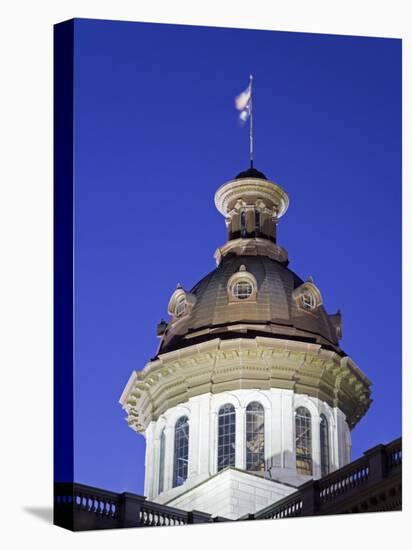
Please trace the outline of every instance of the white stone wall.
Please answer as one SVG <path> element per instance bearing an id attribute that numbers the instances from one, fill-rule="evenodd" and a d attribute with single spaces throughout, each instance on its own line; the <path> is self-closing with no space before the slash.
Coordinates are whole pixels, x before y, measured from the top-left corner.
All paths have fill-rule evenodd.
<path id="1" fill-rule="evenodd" d="M 188 511 L 195 510 L 211 513 L 215 516 L 220 516 L 230 519 L 237 519 L 247 514 L 256 512 L 294 492 L 295 488 L 285 484 L 262 478 L 254 474 L 234 469 L 228 468 L 211 477 L 205 482 L 186 491 L 168 503 L 171 506 Z"/>
<path id="2" fill-rule="evenodd" d="M 246 406 L 253 401 L 261 403 L 265 412 L 265 456 L 267 475 L 276 480 L 298 486 L 310 477 L 297 474 L 295 462 L 295 426 L 294 411 L 301 406 L 307 407 L 311 415 L 312 429 L 312 443 L 313 477 L 320 478 L 320 415 L 324 414 L 328 422 L 330 450 L 330 470 L 335 470 L 350 462 L 350 433 L 343 412 L 315 398 L 280 389 L 260 390 L 247 390 L 243 389 L 215 394 L 209 393 L 191 398 L 185 403 L 169 409 L 155 422 L 150 422 L 145 434 L 147 443 L 146 450 L 146 461 L 145 494 L 149 499 L 164 503 L 172 502 L 181 494 L 213 476 L 217 473 L 217 444 L 218 412 L 221 406 L 227 403 L 234 404 L 236 415 L 236 446 L 235 469 L 246 470 L 245 422 Z M 189 418 L 189 455 L 188 478 L 182 486 L 173 488 L 174 429 L 176 421 L 184 414 Z M 166 436 L 164 482 L 164 491 L 159 495 L 160 436 L 164 427 Z"/>

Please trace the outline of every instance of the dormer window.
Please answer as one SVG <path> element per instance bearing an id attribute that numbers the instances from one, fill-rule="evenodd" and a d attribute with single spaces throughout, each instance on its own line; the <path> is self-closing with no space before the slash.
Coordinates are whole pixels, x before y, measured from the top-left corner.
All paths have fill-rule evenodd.
<path id="1" fill-rule="evenodd" d="M 301 300 L 302 306 L 305 309 L 310 310 L 314 310 L 316 307 L 316 299 L 313 293 L 308 289 L 306 289 L 301 296 Z"/>
<path id="2" fill-rule="evenodd" d="M 321 306 L 323 302 L 321 294 L 319 290 L 313 282 L 313 279 L 310 277 L 307 281 L 298 287 L 293 291 L 293 296 L 299 309 L 305 310 L 309 312 L 313 312 Z"/>
<path id="3" fill-rule="evenodd" d="M 240 301 L 248 302 L 249 301 L 256 301 L 257 293 L 257 282 L 253 274 L 247 271 L 244 265 L 241 265 L 238 271 L 231 276 L 228 282 L 227 290 L 228 294 L 228 303 L 236 303 Z"/>
<path id="4" fill-rule="evenodd" d="M 172 317 L 172 323 L 178 321 L 182 318 L 186 318 L 190 313 L 196 302 L 196 296 L 193 294 L 184 290 L 179 284 L 171 297 L 168 306 L 168 312 Z"/>
<path id="5" fill-rule="evenodd" d="M 181 296 L 177 301 L 175 309 L 175 316 L 178 317 L 182 316 L 186 310 L 187 304 L 185 296 Z"/>
<path id="6" fill-rule="evenodd" d="M 246 280 L 244 280 L 236 283 L 233 288 L 233 293 L 236 298 L 242 300 L 249 298 L 252 294 L 253 290 L 253 288 L 250 282 Z"/>

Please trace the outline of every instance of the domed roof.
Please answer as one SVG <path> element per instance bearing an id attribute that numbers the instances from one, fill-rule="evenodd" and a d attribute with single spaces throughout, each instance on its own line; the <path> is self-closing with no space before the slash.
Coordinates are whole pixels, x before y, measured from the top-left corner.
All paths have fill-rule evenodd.
<path id="1" fill-rule="evenodd" d="M 267 180 L 267 177 L 261 172 L 252 167 L 248 169 L 248 170 L 240 172 L 236 177 L 235 179 L 239 179 L 254 178 Z"/>
<path id="2" fill-rule="evenodd" d="M 317 290 L 311 282 L 304 283 L 297 275 L 280 263 L 266 256 L 248 256 L 229 254 L 222 259 L 218 267 L 206 276 L 187 294 L 190 305 L 182 316 L 172 319 L 162 338 L 159 353 L 170 351 L 200 342 L 217 338 L 254 338 L 259 335 L 318 343 L 343 355 L 338 345 L 338 330 L 335 316 L 329 316 L 322 305 L 320 294 L 316 307 L 309 309 L 303 308 L 300 298 L 307 285 Z M 250 280 L 255 287 L 254 294 L 247 299 L 237 299 L 233 296 L 231 284 L 234 278 Z M 179 288 L 178 293 L 185 292 Z"/>

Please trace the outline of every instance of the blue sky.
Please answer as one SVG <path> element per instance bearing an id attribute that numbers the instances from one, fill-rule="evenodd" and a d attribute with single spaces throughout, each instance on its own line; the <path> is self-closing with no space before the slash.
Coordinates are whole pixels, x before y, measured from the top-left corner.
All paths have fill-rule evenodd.
<path id="1" fill-rule="evenodd" d="M 287 190 L 291 204 L 278 229 L 278 242 L 289 251 L 290 268 L 303 278 L 312 275 L 329 312 L 343 311 L 343 348 L 373 382 L 373 405 L 353 433 L 353 458 L 377 443 L 390 441 L 401 434 L 401 40 L 89 20 L 75 20 L 75 312 L 75 481 L 108 489 L 143 493 L 145 439 L 128 428 L 118 400 L 131 372 L 142 368 L 157 350 L 156 325 L 167 313 L 167 303 L 178 282 L 188 289 L 214 268 L 213 253 L 226 239 L 225 223 L 213 205 L 214 190 L 248 166 L 248 129 L 239 127 L 232 99 L 247 86 L 249 72 L 254 74 L 255 166 Z"/>

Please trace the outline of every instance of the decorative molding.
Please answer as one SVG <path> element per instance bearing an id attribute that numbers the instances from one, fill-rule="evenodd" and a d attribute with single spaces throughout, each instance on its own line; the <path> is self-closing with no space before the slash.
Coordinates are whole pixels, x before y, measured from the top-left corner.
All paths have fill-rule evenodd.
<path id="1" fill-rule="evenodd" d="M 257 237 L 255 238 L 239 238 L 230 240 L 215 251 L 214 256 L 217 266 L 219 265 L 223 257 L 230 253 L 240 256 L 265 256 L 284 264 L 288 264 L 288 252 L 282 247 L 267 239 Z"/>
<path id="2" fill-rule="evenodd" d="M 280 339 L 257 337 L 253 339 L 212 340 L 160 355 L 157 359 L 148 363 L 142 371 L 133 373 L 119 401 L 127 413 L 127 421 L 130 427 L 139 432 L 144 432 L 151 421 L 156 420 L 169 408 L 185 402 L 192 397 L 206 393 L 216 393 L 239 389 L 266 389 L 275 388 L 292 390 L 296 393 L 316 397 L 334 407 L 338 407 L 345 415 L 350 428 L 354 427 L 370 406 L 370 382 L 349 357 L 342 358 L 335 352 L 323 349 L 320 345 Z"/>
<path id="3" fill-rule="evenodd" d="M 226 217 L 229 211 L 236 207 L 239 202 L 246 203 L 248 198 L 254 205 L 258 199 L 264 200 L 268 207 L 270 207 L 275 214 L 277 219 L 284 215 L 289 205 L 289 198 L 286 192 L 280 186 L 273 182 L 255 178 L 247 178 L 239 180 L 233 180 L 224 184 L 216 191 L 215 198 L 215 205 L 219 212 Z"/>

